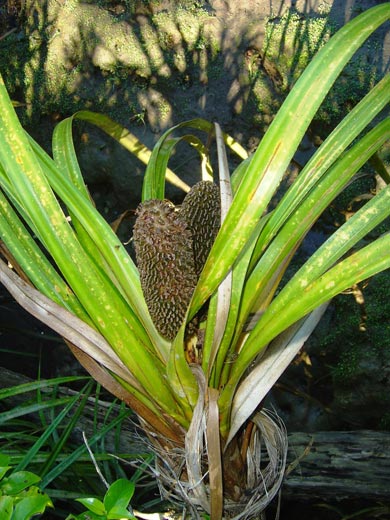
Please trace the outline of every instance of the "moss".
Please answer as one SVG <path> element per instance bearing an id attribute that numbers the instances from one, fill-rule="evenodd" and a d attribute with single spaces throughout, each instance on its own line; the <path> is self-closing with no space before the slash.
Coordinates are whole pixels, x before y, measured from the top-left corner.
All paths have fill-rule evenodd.
<path id="1" fill-rule="evenodd" d="M 347 64 L 339 78 L 336 81 L 332 89 L 326 98 L 317 115 L 317 119 L 322 121 L 330 125 L 334 125 L 335 121 L 341 120 L 364 96 L 377 82 L 379 79 L 378 69 L 370 64 L 367 55 L 359 54 L 354 60 Z"/>
<path id="2" fill-rule="evenodd" d="M 261 112 L 275 113 L 278 107 L 267 99 L 267 92 L 274 98 L 275 94 L 268 83 L 270 76 L 269 71 L 264 70 L 264 60 L 268 60 L 277 72 L 277 77 L 271 74 L 272 86 L 276 88 L 278 94 L 285 97 L 317 52 L 323 47 L 338 28 L 331 20 L 328 4 L 319 5 L 315 14 L 303 14 L 292 8 L 288 10 L 281 16 L 275 15 L 268 18 L 265 27 L 265 37 L 262 49 L 258 54 L 259 59 L 246 64 L 252 80 L 252 93 L 257 104 L 256 109 Z M 317 131 L 321 134 L 324 125 L 327 132 L 329 127 L 333 127 L 372 87 L 379 79 L 378 71 L 382 69 L 380 61 L 381 52 L 379 42 L 374 35 L 346 66 L 330 91 L 314 119 L 314 126 L 318 127 Z"/>
<path id="3" fill-rule="evenodd" d="M 10 93 L 17 100 L 25 103 L 24 123 L 33 122 L 41 116 L 55 112 L 64 115 L 75 112 L 79 107 L 101 110 L 122 122 L 125 115 L 132 116 L 127 107 L 136 104 L 140 94 L 152 84 L 155 90 L 172 92 L 172 82 L 178 83 L 182 74 L 188 75 L 189 70 L 200 77 L 199 71 L 208 66 L 208 57 L 214 54 L 220 45 L 206 22 L 212 17 L 203 7 L 203 2 L 172 2 L 172 10 L 159 12 L 158 2 L 144 2 L 146 9 L 143 23 L 134 23 L 134 17 L 142 2 L 125 4 L 120 12 L 115 11 L 109 2 L 82 2 L 74 0 L 63 5 L 55 2 L 47 2 L 47 8 L 36 10 L 34 0 L 27 0 L 29 15 L 25 19 L 21 33 L 13 34 L 0 42 L 0 67 Z M 170 102 L 167 98 L 166 104 L 160 106 L 161 115 L 166 118 L 170 112 Z M 137 114 L 147 107 L 139 106 Z"/>
<path id="4" fill-rule="evenodd" d="M 390 379 L 390 325 L 388 319 L 390 311 L 390 301 L 388 297 L 390 290 L 390 273 L 386 271 L 377 275 L 365 284 L 360 284 L 364 300 L 364 307 L 358 304 L 352 294 L 346 294 L 336 297 L 334 301 L 334 309 L 331 326 L 326 334 L 322 335 L 320 339 L 320 348 L 330 369 L 334 399 L 333 407 L 339 410 L 343 410 L 345 420 L 362 427 L 379 428 L 382 423 L 386 423 L 385 411 L 390 407 L 390 395 L 388 391 L 388 386 Z M 364 320 L 364 331 L 360 326 Z M 361 320 L 365 314 L 366 318 Z"/>
<path id="5" fill-rule="evenodd" d="M 303 71 L 316 52 L 328 41 L 335 28 L 330 22 L 328 18 L 328 14 L 323 12 L 312 16 L 303 16 L 293 9 L 286 11 L 282 17 L 275 16 L 268 19 L 265 27 L 266 33 L 263 48 L 264 55 L 272 62 L 276 64 L 283 78 L 283 85 L 285 89 L 289 89 Z"/>

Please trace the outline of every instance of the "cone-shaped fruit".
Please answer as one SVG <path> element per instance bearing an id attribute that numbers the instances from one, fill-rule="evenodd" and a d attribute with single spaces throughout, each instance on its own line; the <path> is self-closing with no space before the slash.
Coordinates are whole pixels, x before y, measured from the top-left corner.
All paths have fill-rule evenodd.
<path id="1" fill-rule="evenodd" d="M 197 281 L 194 263 L 192 237 L 191 233 L 186 223 L 170 202 L 152 199 L 141 204 L 137 210 L 137 217 L 133 235 L 137 261 L 143 293 L 152 319 L 161 335 L 172 340 L 178 331 L 183 320 Z"/>

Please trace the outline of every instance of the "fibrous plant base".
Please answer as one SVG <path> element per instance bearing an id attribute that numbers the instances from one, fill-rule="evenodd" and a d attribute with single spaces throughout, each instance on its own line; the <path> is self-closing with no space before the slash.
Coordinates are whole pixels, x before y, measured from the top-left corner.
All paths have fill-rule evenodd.
<path id="1" fill-rule="evenodd" d="M 284 426 L 279 419 L 263 409 L 252 418 L 253 427 L 246 453 L 246 476 L 246 488 L 237 502 L 225 496 L 224 503 L 223 518 L 234 520 L 252 520 L 256 518 L 260 518 L 262 513 L 278 493 L 284 474 L 287 451 L 287 435 Z M 148 437 L 152 442 L 151 446 L 156 456 L 156 474 L 162 498 L 175 504 L 179 510 L 183 510 L 183 505 L 190 517 L 197 520 L 202 518 L 201 513 L 205 511 L 210 512 L 199 497 L 203 495 L 209 505 L 210 501 L 210 493 L 207 462 L 208 458 L 207 444 L 202 441 L 202 451 L 201 455 L 203 471 L 203 475 L 195 487 L 188 482 L 188 474 L 191 470 L 186 463 L 190 458 L 183 447 L 162 448 L 161 440 L 153 441 L 153 437 Z M 198 430 L 198 435 L 204 439 L 205 427 Z"/>

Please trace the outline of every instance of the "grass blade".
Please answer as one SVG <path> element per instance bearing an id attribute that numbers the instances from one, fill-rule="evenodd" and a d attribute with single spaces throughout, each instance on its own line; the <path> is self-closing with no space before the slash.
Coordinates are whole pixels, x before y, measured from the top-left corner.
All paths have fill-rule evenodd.
<path id="1" fill-rule="evenodd" d="M 76 394 L 68 403 L 47 427 L 43 433 L 39 438 L 27 452 L 15 468 L 15 471 L 25 470 L 34 460 L 39 451 L 53 433 L 61 423 L 80 398 L 80 395 Z M 88 391 L 87 395 L 89 395 L 93 382 L 91 379 L 84 387 L 79 394 L 83 395 L 83 393 Z M 80 413 L 77 411 L 75 417 L 79 417 Z M 52 454 L 50 456 L 52 459 Z M 82 409 L 82 407 L 78 407 Z M 73 418 L 72 421 L 74 423 Z"/>
<path id="2" fill-rule="evenodd" d="M 89 376 L 65 376 L 63 377 L 55 378 L 48 380 L 47 379 L 26 383 L 8 388 L 4 388 L 0 389 L 0 400 L 15 396 L 21 394 L 33 391 L 38 389 L 42 389 L 51 388 L 57 385 L 65 383 L 80 381 L 87 379 L 89 379 Z"/>

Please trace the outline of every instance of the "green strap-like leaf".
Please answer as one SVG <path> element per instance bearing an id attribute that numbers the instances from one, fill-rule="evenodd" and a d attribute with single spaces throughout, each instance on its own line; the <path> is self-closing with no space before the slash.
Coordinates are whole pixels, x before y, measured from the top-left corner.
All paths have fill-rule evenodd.
<path id="1" fill-rule="evenodd" d="M 96 113 L 89 111 L 80 111 L 72 116 L 72 119 L 77 119 L 89 122 L 97 126 L 120 143 L 124 147 L 134 155 L 142 162 L 147 165 L 150 163 L 152 152 L 128 130 L 118 123 L 115 122 L 105 115 Z M 167 168 L 166 175 L 167 181 L 179 188 L 188 191 L 189 187 L 172 171 Z"/>
<path id="2" fill-rule="evenodd" d="M 192 416 L 192 412 L 196 404 L 198 396 L 198 390 L 196 381 L 186 360 L 184 349 L 184 344 L 185 322 L 183 324 L 176 336 L 172 344 L 170 355 L 166 369 L 166 373 L 171 385 L 186 416 L 190 423 Z"/>
<path id="3" fill-rule="evenodd" d="M 74 187 L 68 178 L 60 175 L 53 161 L 36 143 L 32 142 L 33 148 L 45 168 L 46 174 L 54 190 L 75 216 L 97 249 L 94 257 L 89 255 L 89 261 L 94 263 L 100 274 L 110 284 L 105 274 L 111 270 L 114 278 L 110 280 L 122 293 L 129 304 L 127 311 L 123 315 L 130 314 L 129 324 L 134 331 L 150 349 L 153 344 L 157 352 L 163 360 L 167 358 L 168 344 L 158 333 L 150 317 L 143 295 L 139 280 L 139 275 L 134 263 L 117 236 L 92 204 L 89 198 L 84 196 L 78 189 Z M 101 255 L 110 268 L 106 270 L 101 269 L 102 264 L 96 258 Z"/>
<path id="4" fill-rule="evenodd" d="M 359 169 L 366 163 L 373 153 L 381 147 L 390 137 L 390 117 L 379 124 L 359 141 L 338 160 L 306 198 L 290 217 L 283 227 L 275 237 L 271 247 L 266 250 L 248 279 L 245 288 L 240 321 L 244 323 L 250 313 L 256 312 L 254 306 L 259 294 L 266 285 L 284 258 L 290 255 L 325 209 L 343 189 Z"/>
<path id="5" fill-rule="evenodd" d="M 275 209 L 256 247 L 256 252 L 252 261 L 256 263 L 258 258 L 287 219 L 308 195 L 315 185 L 320 182 L 322 177 L 346 149 L 390 101 L 390 73 L 377 84 L 369 92 L 347 115 L 331 133 L 308 162 L 288 190 Z"/>
<path id="6" fill-rule="evenodd" d="M 104 498 L 104 505 L 107 512 L 109 512 L 115 507 L 126 509 L 127 508 L 134 493 L 135 487 L 134 483 L 126 479 L 122 478 L 117 480 L 111 484 Z"/>
<path id="7" fill-rule="evenodd" d="M 157 401 L 166 409 L 176 409 L 176 404 L 168 383 L 164 378 L 162 364 L 155 354 L 151 352 L 149 336 L 136 317 L 133 310 L 124 300 L 114 285 L 101 275 L 80 245 L 53 192 L 46 176 L 56 172 L 50 179 L 54 187 L 70 206 L 78 204 L 82 207 L 87 202 L 77 189 L 73 188 L 69 180 L 61 177 L 54 165 L 44 170 L 16 116 L 3 82 L 0 81 L 0 157 L 4 170 L 23 204 L 27 213 L 34 222 L 42 242 L 48 250 L 70 286 L 92 319 L 96 328 L 101 332 L 116 353 L 138 380 L 148 395 L 151 380 L 158 388 Z M 71 193 L 75 198 L 74 202 L 68 200 Z"/>
<path id="8" fill-rule="evenodd" d="M 176 141 L 170 142 L 171 134 L 177 130 L 184 128 L 193 128 L 204 132 L 209 135 L 213 134 L 214 130 L 213 124 L 203 119 L 194 119 L 176 125 L 165 132 L 159 139 L 154 148 L 148 164 L 143 186 L 142 200 L 157 199 L 164 199 L 165 193 L 165 188 L 166 166 L 171 152 L 176 144 L 182 139 L 186 140 L 191 144 L 197 148 L 200 153 L 201 157 L 205 155 L 205 151 L 204 147 L 199 147 L 199 140 L 193 136 L 184 136 Z M 247 152 L 230 136 L 223 132 L 223 138 L 226 145 L 236 154 L 243 159 L 247 159 Z M 189 191 L 188 185 L 185 191 Z"/>
<path id="9" fill-rule="evenodd" d="M 318 53 L 298 80 L 283 104 L 261 142 L 249 165 L 236 193 L 230 210 L 211 251 L 201 276 L 193 297 L 189 318 L 193 317 L 216 289 L 249 239 L 257 222 L 266 208 L 314 115 L 342 69 L 355 52 L 375 29 L 390 18 L 390 4 L 386 3 L 373 8 L 358 16 L 337 32 Z"/>
<path id="10" fill-rule="evenodd" d="M 80 304 L 78 300 L 61 277 L 43 254 L 41 250 L 28 232 L 23 224 L 0 190 L 0 232 L 2 239 L 18 264 L 36 287 L 53 300 L 66 308 L 84 320 L 90 322 L 89 318 L 84 309 Z"/>
<path id="11" fill-rule="evenodd" d="M 229 382 L 224 389 L 221 404 L 225 410 L 233 396 L 235 386 L 241 378 L 246 368 L 261 350 L 277 335 L 317 307 L 349 287 L 389 267 L 390 263 L 389 246 L 390 234 L 382 236 L 369 245 L 332 267 L 348 250 L 390 214 L 390 186 L 387 186 L 337 230 L 296 274 L 282 290 L 267 309 L 248 338 L 232 369 Z"/>
<path id="12" fill-rule="evenodd" d="M 165 178 L 167 169 L 167 165 L 172 152 L 177 143 L 182 140 L 179 138 L 167 138 L 173 129 L 171 129 L 162 136 L 154 148 L 147 167 L 143 184 L 142 197 L 142 201 L 153 199 L 158 199 L 163 200 L 165 197 Z"/>

